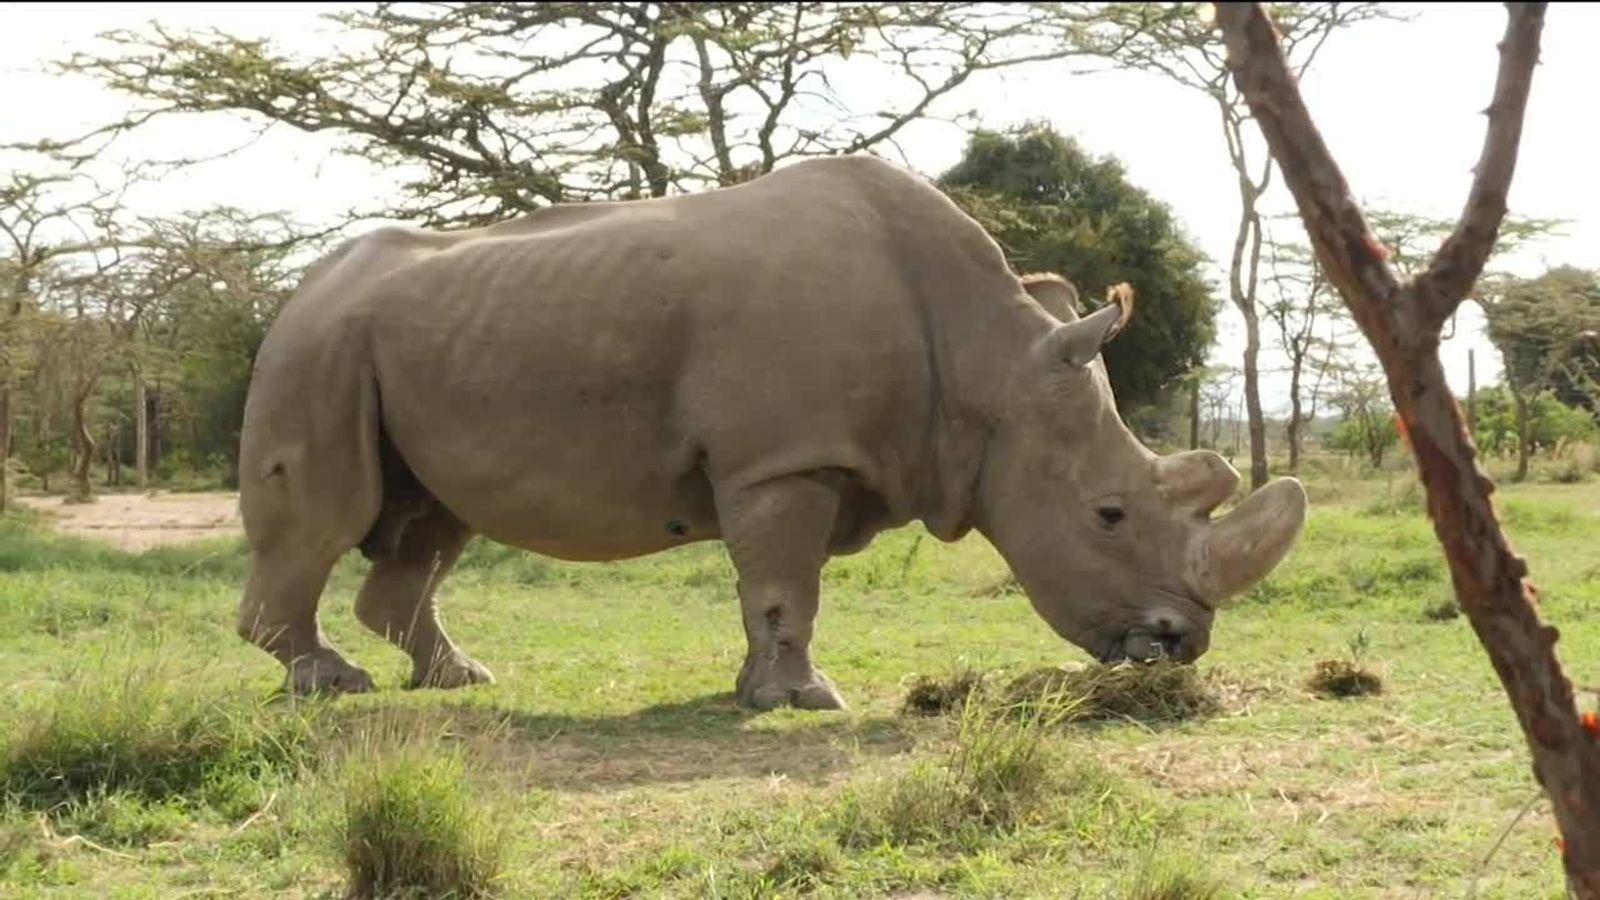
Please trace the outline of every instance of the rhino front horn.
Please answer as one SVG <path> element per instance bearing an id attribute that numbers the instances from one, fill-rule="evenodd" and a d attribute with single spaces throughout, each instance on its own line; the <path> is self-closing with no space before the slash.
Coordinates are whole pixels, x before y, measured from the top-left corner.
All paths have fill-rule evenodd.
<path id="1" fill-rule="evenodd" d="M 1232 511 L 1212 524 L 1199 561 L 1198 585 L 1206 598 L 1215 604 L 1255 586 L 1280 563 L 1296 541 L 1304 525 L 1308 503 L 1306 492 L 1300 482 L 1293 478 L 1284 478 L 1269 484 L 1251 495 Z"/>

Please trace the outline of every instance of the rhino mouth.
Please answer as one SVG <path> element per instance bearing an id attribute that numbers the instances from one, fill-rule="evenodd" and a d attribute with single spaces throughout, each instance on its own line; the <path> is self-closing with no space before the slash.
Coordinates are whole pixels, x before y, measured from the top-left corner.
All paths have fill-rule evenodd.
<path id="1" fill-rule="evenodd" d="M 1135 628 L 1128 631 L 1121 637 L 1109 643 L 1097 656 L 1099 662 L 1108 665 L 1127 663 L 1154 664 L 1165 660 L 1191 664 L 1198 656 L 1186 647 L 1186 638 L 1180 634 L 1155 632 L 1145 628 Z"/>
<path id="2" fill-rule="evenodd" d="M 1186 664 L 1195 662 L 1207 649 L 1212 608 L 1189 594 L 1158 591 L 1156 607 L 1143 619 L 1111 638 L 1094 654 L 1102 664 L 1114 664 L 1126 662 L 1147 663 L 1170 661 Z"/>

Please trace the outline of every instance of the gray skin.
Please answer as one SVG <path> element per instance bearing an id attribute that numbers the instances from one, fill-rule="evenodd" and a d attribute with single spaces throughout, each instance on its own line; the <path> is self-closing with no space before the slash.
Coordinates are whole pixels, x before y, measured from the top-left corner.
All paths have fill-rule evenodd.
<path id="1" fill-rule="evenodd" d="M 1295 543 L 1306 513 L 1305 491 L 1292 478 L 1273 482 L 1215 521 L 1210 514 L 1236 490 L 1240 476 L 1214 452 L 1153 455 L 1122 423 L 1098 352 L 1129 320 L 1131 293 L 1080 319 L 1075 288 L 1052 274 L 1018 278 L 991 237 L 932 186 L 904 170 L 866 156 L 805 161 L 736 187 L 671 198 L 554 207 L 496 227 L 441 233 L 387 227 L 347 242 L 311 269 L 259 348 L 241 438 L 241 510 L 252 555 L 238 631 L 284 664 L 291 691 L 371 691 L 370 675 L 345 659 L 321 632 L 316 609 L 332 565 L 355 547 L 373 563 L 354 608 L 359 619 L 412 656 L 412 686 L 456 687 L 494 679 L 447 636 L 435 607 L 438 587 L 472 535 L 567 561 L 624 560 L 699 541 L 722 540 L 735 567 L 749 650 L 735 687 L 746 707 L 843 708 L 837 689 L 810 659 L 821 569 L 830 557 L 863 550 L 877 533 L 918 520 L 944 542 L 977 530 L 1000 550 L 1040 615 L 1059 635 L 1101 660 L 1199 657 L 1206 650 L 1217 604 L 1263 578 Z"/>

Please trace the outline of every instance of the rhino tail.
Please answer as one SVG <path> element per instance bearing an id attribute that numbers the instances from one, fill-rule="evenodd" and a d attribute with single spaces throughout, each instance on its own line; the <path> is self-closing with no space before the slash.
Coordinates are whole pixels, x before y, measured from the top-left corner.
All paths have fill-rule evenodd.
<path id="1" fill-rule="evenodd" d="M 362 404 L 362 426 L 361 443 L 363 469 L 368 475 L 369 483 L 380 499 L 378 514 L 358 546 L 363 556 L 371 562 L 396 559 L 400 555 L 401 543 L 408 524 L 428 513 L 435 501 L 416 476 L 395 445 L 382 421 L 381 390 L 376 376 L 366 379 Z"/>

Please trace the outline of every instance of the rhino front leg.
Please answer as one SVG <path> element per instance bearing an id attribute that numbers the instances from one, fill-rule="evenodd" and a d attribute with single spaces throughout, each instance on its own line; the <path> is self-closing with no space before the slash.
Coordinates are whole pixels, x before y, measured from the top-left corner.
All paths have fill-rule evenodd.
<path id="1" fill-rule="evenodd" d="M 355 609 L 359 621 L 409 654 L 414 665 L 409 687 L 453 688 L 494 681 L 491 671 L 461 651 L 446 632 L 437 614 L 436 592 L 472 536 L 467 527 L 437 503 L 431 503 L 425 513 L 406 522 L 392 550 L 375 560 L 358 596 Z"/>
<path id="2" fill-rule="evenodd" d="M 277 658 L 287 668 L 286 688 L 301 696 L 318 692 L 361 693 L 374 689 L 369 673 L 346 660 L 323 634 L 317 619 L 318 603 L 333 563 L 308 552 L 296 552 L 282 548 L 270 550 L 255 548 L 251 554 L 249 579 L 239 607 L 237 633 Z"/>
<path id="3" fill-rule="evenodd" d="M 846 709 L 846 705 L 831 681 L 811 664 L 810 645 L 819 600 L 820 576 L 839 503 L 838 491 L 818 480 L 800 476 L 772 481 L 718 498 L 718 513 L 724 540 L 738 574 L 738 590 L 748 644 L 747 657 L 735 684 L 740 705 L 764 711 L 786 705 L 807 709 Z"/>

